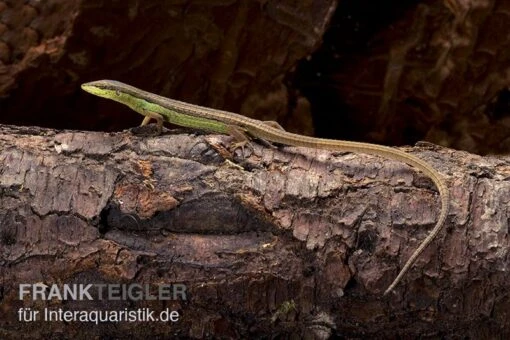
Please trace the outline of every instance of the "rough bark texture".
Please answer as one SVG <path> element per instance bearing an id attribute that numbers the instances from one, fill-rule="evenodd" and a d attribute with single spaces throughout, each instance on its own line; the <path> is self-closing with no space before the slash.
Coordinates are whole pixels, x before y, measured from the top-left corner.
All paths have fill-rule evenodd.
<path id="1" fill-rule="evenodd" d="M 434 224 L 439 210 L 436 190 L 426 177 L 403 164 L 361 154 L 334 154 L 330 152 L 288 147 L 281 150 L 257 146 L 243 158 L 228 151 L 229 137 L 167 133 L 160 136 L 140 136 L 127 132 L 112 134 L 58 131 L 35 128 L 2 127 L 0 138 L 0 219 L 2 302 L 1 335 L 29 334 L 44 337 L 84 335 L 117 337 L 127 332 L 137 339 L 145 334 L 202 337 L 304 336 L 309 333 L 322 338 L 332 335 L 387 338 L 419 336 L 484 338 L 494 334 L 509 335 L 508 307 L 508 221 L 509 159 L 484 158 L 450 150 L 421 147 L 407 149 L 432 164 L 448 179 L 453 199 L 447 225 L 393 294 L 384 299 L 380 296 L 398 270 Z M 186 283 L 190 300 L 165 303 L 156 301 L 50 302 L 17 299 L 19 283 Z M 175 323 L 106 323 L 95 327 L 85 323 L 38 322 L 28 323 L 16 321 L 19 307 L 97 310 L 149 307 L 155 310 L 168 308 L 179 311 L 182 319 Z"/>
<path id="2" fill-rule="evenodd" d="M 422 175 L 401 164 L 367 156 L 288 148 L 284 152 L 256 146 L 255 153 L 243 160 L 226 150 L 226 137 L 171 135 L 154 137 L 3 127 L 0 139 L 0 251 L 1 255 L 0 338 L 32 334 L 41 338 L 82 336 L 145 338 L 149 335 L 202 337 L 326 336 L 395 338 L 420 336 L 485 338 L 509 336 L 508 259 L 508 160 L 424 147 L 409 149 L 428 161 L 448 179 L 453 201 L 447 226 L 392 295 L 384 299 L 379 296 L 436 221 L 439 204 L 434 186 Z M 79 91 L 81 82 L 103 78 L 122 80 L 160 94 L 204 105 L 220 107 L 265 120 L 278 118 L 287 130 L 311 132 L 307 107 L 288 74 L 319 46 L 337 1 L 237 1 L 233 0 L 143 1 L 58 0 L 36 1 L 0 0 L 0 119 L 4 122 L 72 128 L 108 130 L 139 123 L 139 115 Z M 332 129 L 331 137 L 399 144 L 423 139 L 483 153 L 509 150 L 508 130 L 509 40 L 508 2 L 501 0 L 433 0 L 379 5 L 371 0 L 342 0 L 323 49 L 330 54 L 311 57 L 313 79 L 301 87 L 312 103 L 322 137 L 324 125 Z M 189 301 L 94 302 L 18 301 L 17 288 L 22 282 L 67 283 L 186 283 L 191 293 Z M 99 310 L 146 307 L 181 311 L 180 323 L 110 323 L 94 326 L 84 323 L 23 323 L 16 321 L 19 307 Z M 370 10 L 385 23 L 370 25 L 371 33 L 359 40 Z M 348 48 L 339 48 L 330 41 L 347 42 Z M 354 18 L 352 8 L 358 7 L 360 15 Z M 243 169 L 224 161 L 230 158 Z"/>
<path id="3" fill-rule="evenodd" d="M 433 143 L 481 154 L 510 152 L 510 142 L 508 135 L 510 115 L 510 2 L 506 0 L 462 0 L 400 1 L 396 6 L 369 0 L 347 0 L 340 3 L 322 49 L 311 58 L 309 76 L 299 75 L 316 114 L 325 119 L 317 120 L 316 132 L 338 136 L 338 130 L 345 129 L 343 139 L 356 138 L 378 143 L 397 145 L 413 143 L 417 140 L 426 140 Z M 339 124 L 330 124 L 335 116 Z"/>

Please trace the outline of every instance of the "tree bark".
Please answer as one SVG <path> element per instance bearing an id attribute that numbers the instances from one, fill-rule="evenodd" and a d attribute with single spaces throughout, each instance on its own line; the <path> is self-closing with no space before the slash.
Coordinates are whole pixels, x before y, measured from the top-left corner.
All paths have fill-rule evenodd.
<path id="1" fill-rule="evenodd" d="M 509 322 L 504 311 L 508 310 L 508 204 L 508 159 L 482 157 L 426 145 L 405 149 L 432 164 L 448 181 L 452 198 L 447 225 L 392 294 L 384 299 L 381 294 L 433 226 L 440 210 L 437 191 L 428 177 L 401 163 L 367 155 L 289 147 L 267 148 L 254 143 L 252 149 L 229 151 L 230 136 L 166 132 L 159 136 L 148 136 L 146 131 L 113 133 L 60 131 L 31 127 L 0 127 L 0 224 L 3 289 L 1 337 L 10 337 L 21 332 L 39 337 L 55 336 L 106 335 L 117 337 L 129 331 L 135 339 L 150 334 L 157 336 L 216 337 L 234 338 L 271 335 L 327 338 L 331 335 L 392 337 L 495 334 L 508 334 Z M 187 300 L 159 301 L 71 301 L 19 299 L 20 284 L 144 284 L 179 283 L 187 286 Z M 91 327 L 87 322 L 19 322 L 18 309 L 113 310 L 144 308 L 160 311 L 166 308 L 180 313 L 179 322 L 110 322 Z"/>

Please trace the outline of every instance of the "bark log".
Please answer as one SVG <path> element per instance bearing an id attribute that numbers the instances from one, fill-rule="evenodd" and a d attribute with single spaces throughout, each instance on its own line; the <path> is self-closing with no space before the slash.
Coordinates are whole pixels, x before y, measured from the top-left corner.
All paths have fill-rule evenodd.
<path id="1" fill-rule="evenodd" d="M 404 164 L 362 154 L 339 153 L 292 147 L 267 148 L 255 144 L 253 150 L 230 152 L 228 136 L 165 133 L 156 137 L 125 132 L 111 134 L 2 126 L 0 132 L 0 225 L 2 292 L 2 316 L 0 335 L 4 338 L 24 334 L 45 337 L 121 336 L 127 332 L 137 339 L 146 336 L 219 337 L 234 338 L 272 335 L 326 338 L 331 335 L 354 337 L 373 336 L 380 338 L 411 337 L 420 335 L 482 337 L 486 334 L 508 335 L 510 327 L 506 314 L 510 303 L 508 296 L 508 239 L 509 161 L 504 158 L 485 158 L 460 152 L 423 146 L 405 149 L 428 161 L 445 176 L 451 189 L 452 201 L 447 225 L 394 292 L 384 299 L 380 295 L 434 224 L 439 211 L 437 192 L 427 177 Z M 187 286 L 188 300 L 157 301 L 53 301 L 19 299 L 19 284 L 48 284 L 140 284 L 183 283 Z M 168 308 L 181 314 L 178 322 L 103 323 L 92 327 L 86 322 L 19 322 L 18 309 L 113 310 L 144 308 L 160 311 Z"/>

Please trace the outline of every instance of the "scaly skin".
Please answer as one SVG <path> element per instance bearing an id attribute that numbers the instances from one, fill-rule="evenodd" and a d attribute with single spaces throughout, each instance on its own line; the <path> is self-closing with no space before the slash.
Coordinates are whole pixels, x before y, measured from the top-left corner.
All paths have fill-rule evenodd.
<path id="1" fill-rule="evenodd" d="M 242 116 L 238 114 L 190 104 L 159 96 L 113 80 L 101 80 L 83 84 L 82 89 L 92 94 L 119 102 L 128 106 L 145 117 L 142 125 L 146 124 L 150 119 L 157 119 L 159 128 L 164 121 L 181 126 L 223 134 L 233 135 L 239 142 L 245 142 L 249 136 L 281 144 L 330 150 L 365 153 L 403 162 L 420 170 L 432 180 L 438 189 L 441 199 L 441 209 L 438 220 L 431 232 L 422 242 L 407 261 L 397 276 L 384 293 L 385 295 L 392 291 L 423 251 L 434 239 L 445 223 L 450 203 L 449 191 L 440 174 L 431 166 L 419 158 L 395 148 L 367 143 L 309 137 L 288 132 L 282 129 L 275 123 L 261 121 Z"/>

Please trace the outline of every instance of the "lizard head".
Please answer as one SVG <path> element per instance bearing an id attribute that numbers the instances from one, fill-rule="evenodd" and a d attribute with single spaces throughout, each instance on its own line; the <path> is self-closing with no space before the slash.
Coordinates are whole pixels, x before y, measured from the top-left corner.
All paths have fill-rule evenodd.
<path id="1" fill-rule="evenodd" d="M 131 86 L 118 81 L 110 80 L 97 80 L 99 81 L 94 81 L 82 84 L 81 87 L 83 90 L 92 94 L 102 97 L 115 100 L 115 97 L 120 96 L 121 92 L 126 93 L 129 88 L 137 90 Z"/>
<path id="2" fill-rule="evenodd" d="M 85 91 L 97 96 L 113 100 L 128 106 L 139 113 L 140 95 L 141 93 L 146 92 L 121 82 L 113 80 L 99 80 L 82 84 L 81 88 Z"/>

